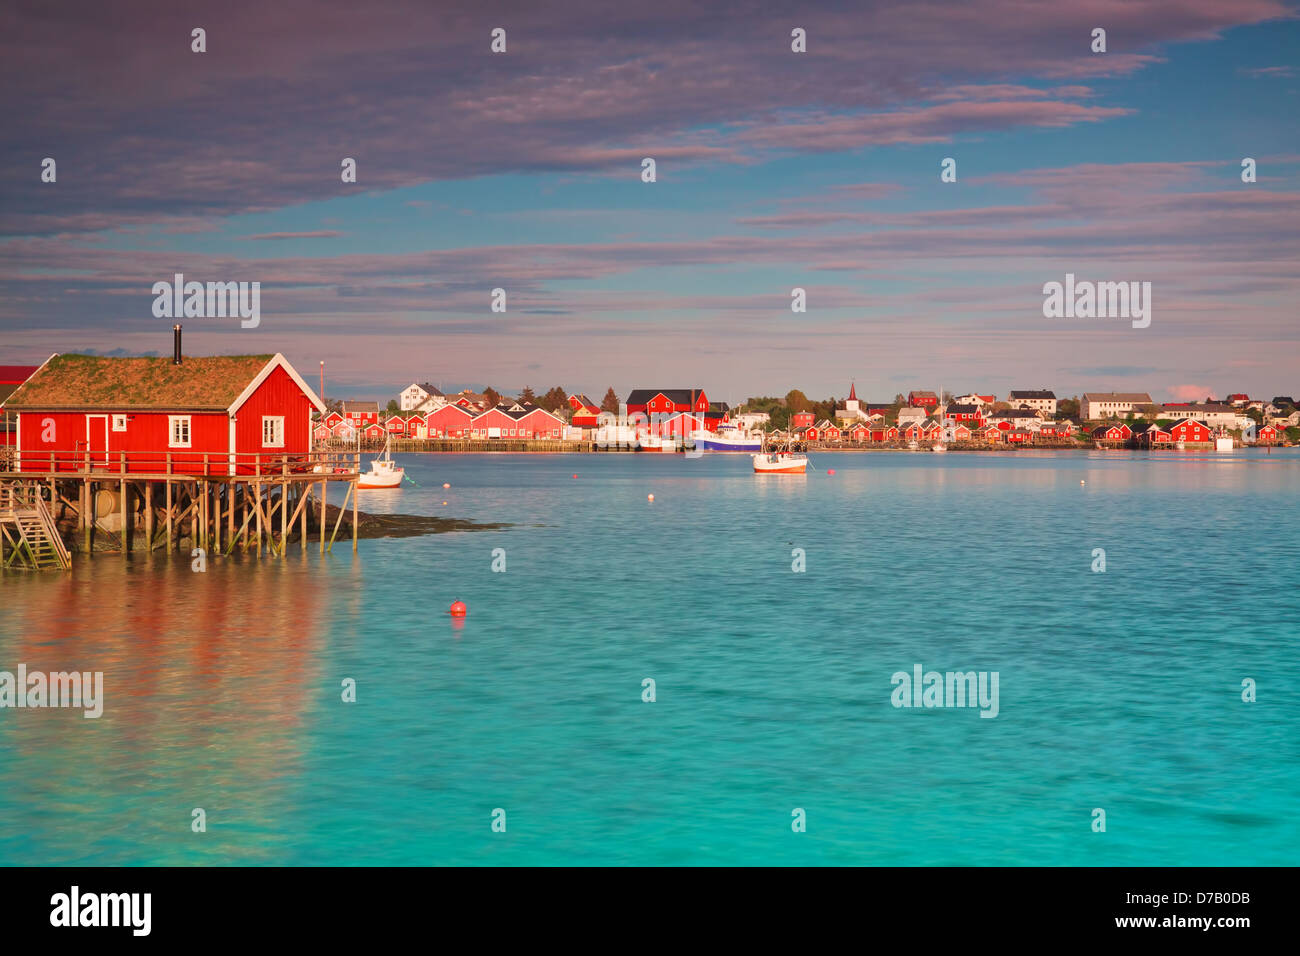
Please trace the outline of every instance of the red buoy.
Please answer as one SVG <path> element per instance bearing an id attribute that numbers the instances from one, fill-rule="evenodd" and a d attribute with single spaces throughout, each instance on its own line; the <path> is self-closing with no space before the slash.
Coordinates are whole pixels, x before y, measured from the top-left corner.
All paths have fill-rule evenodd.
<path id="1" fill-rule="evenodd" d="M 828 475 L 832 475 L 832 477 L 835 473 L 835 469 L 829 469 L 828 471 Z"/>
<path id="2" fill-rule="evenodd" d="M 444 489 L 449 488 L 451 487 L 449 483 L 444 483 L 443 486 Z"/>
<path id="3" fill-rule="evenodd" d="M 572 475 L 572 478 L 575 479 L 579 476 L 576 473 Z"/>
<path id="4" fill-rule="evenodd" d="M 467 613 L 467 607 L 464 602 L 457 600 L 449 607 L 449 614 L 454 617 L 464 617 Z"/>

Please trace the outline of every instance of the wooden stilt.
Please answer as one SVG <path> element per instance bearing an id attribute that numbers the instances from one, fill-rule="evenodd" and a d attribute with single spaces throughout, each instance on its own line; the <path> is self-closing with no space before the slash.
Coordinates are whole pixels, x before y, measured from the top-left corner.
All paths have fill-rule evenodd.
<path id="1" fill-rule="evenodd" d="M 123 552 L 125 556 L 130 553 L 130 535 L 128 519 L 127 500 L 128 495 L 127 484 L 125 480 L 120 480 L 120 506 L 121 528 L 123 544 Z"/>
<path id="2" fill-rule="evenodd" d="M 319 549 L 322 554 L 325 552 L 325 535 L 327 482 L 322 480 L 321 485 L 320 512 L 319 519 Z"/>
<path id="3" fill-rule="evenodd" d="M 171 478 L 166 478 L 165 483 L 166 530 L 166 548 L 169 553 L 173 550 L 173 492 Z"/>
<path id="4" fill-rule="evenodd" d="M 154 546 L 154 515 L 152 499 L 153 495 L 153 482 L 145 482 L 145 529 L 147 544 L 147 550 L 152 553 Z"/>
<path id="5" fill-rule="evenodd" d="M 254 503 L 256 515 L 256 546 L 257 556 L 261 558 L 263 527 L 262 498 L 262 487 L 260 482 L 257 482 Z"/>

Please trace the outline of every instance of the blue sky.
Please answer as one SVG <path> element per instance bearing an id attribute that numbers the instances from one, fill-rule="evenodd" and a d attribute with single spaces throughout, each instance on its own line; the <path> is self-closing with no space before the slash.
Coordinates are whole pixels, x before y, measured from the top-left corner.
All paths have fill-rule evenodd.
<path id="1" fill-rule="evenodd" d="M 579 2 L 543 13 L 526 4 L 477 6 L 438 19 L 423 5 L 291 3 L 270 11 L 242 2 L 189 14 L 125 5 L 113 20 L 7 14 L 0 214 L 0 362 L 40 361 L 53 351 L 168 351 L 171 323 L 151 316 L 151 283 L 183 271 L 188 279 L 262 282 L 262 324 L 254 331 L 224 319 L 187 321 L 187 352 L 282 352 L 308 372 L 326 360 L 331 394 L 385 398 L 411 381 L 578 390 L 697 385 L 733 402 L 755 394 L 845 395 L 850 379 L 871 399 L 922 386 L 1004 393 L 1011 388 L 1148 390 L 1161 397 L 1297 392 L 1297 308 L 1300 25 L 1293 6 L 1272 0 L 1046 4 L 1031 17 L 1010 0 L 949 4 L 805 5 L 776 15 L 749 3 L 613 11 Z M 1146 330 L 1115 319 L 1044 319 L 1042 285 L 1070 273 L 1100 281 L 1152 281 L 1153 322 Z M 488 27 L 501 23 L 512 39 L 506 55 L 487 52 Z M 790 25 L 809 29 L 809 53 L 789 52 Z M 206 23 L 208 52 L 189 51 L 189 27 Z M 1108 53 L 1088 51 L 1093 25 L 1108 26 Z M 359 183 L 339 182 L 340 157 L 357 158 Z M 658 182 L 640 182 L 640 157 L 656 156 Z M 58 182 L 39 182 L 41 157 L 58 159 Z M 1259 182 L 1241 183 L 1240 159 L 1257 159 Z M 491 288 L 507 289 L 506 314 L 488 311 Z M 939 162 L 955 157 L 959 181 L 940 183 Z M 793 286 L 808 290 L 808 312 L 790 312 Z"/>

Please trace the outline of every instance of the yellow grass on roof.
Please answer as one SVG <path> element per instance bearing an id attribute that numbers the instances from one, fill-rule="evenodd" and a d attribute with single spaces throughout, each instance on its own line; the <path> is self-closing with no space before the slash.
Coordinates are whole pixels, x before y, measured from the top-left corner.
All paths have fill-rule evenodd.
<path id="1" fill-rule="evenodd" d="M 55 356 L 5 402 L 7 408 L 202 409 L 227 409 L 274 356 L 269 355 L 184 357 L 181 366 L 174 365 L 170 357 L 109 357 L 71 354 Z"/>

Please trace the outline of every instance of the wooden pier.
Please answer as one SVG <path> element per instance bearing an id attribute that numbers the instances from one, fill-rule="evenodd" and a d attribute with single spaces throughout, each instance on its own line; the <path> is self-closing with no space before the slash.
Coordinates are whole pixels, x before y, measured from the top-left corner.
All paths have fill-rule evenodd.
<path id="1" fill-rule="evenodd" d="M 83 450 L 16 455 L 8 448 L 0 459 L 0 568 L 71 568 L 71 552 L 180 550 L 183 544 L 210 554 L 230 554 L 236 550 L 283 557 L 294 539 L 304 551 L 310 546 L 309 517 L 315 519 L 316 542 L 321 553 L 331 550 L 350 503 L 353 552 L 357 550 L 358 531 L 357 486 L 360 469 L 359 452 L 314 451 L 306 454 L 219 454 L 171 453 L 151 456 L 133 452 L 93 453 Z M 343 482 L 342 502 L 326 539 L 328 486 Z"/>

